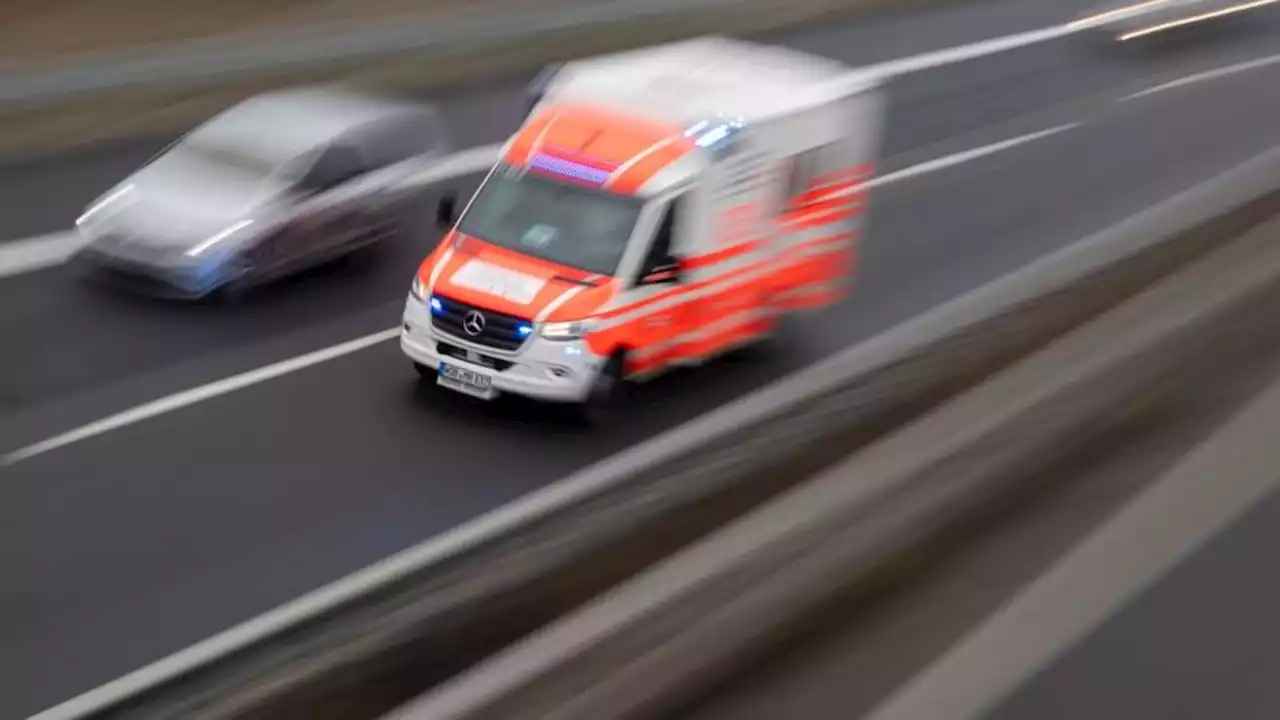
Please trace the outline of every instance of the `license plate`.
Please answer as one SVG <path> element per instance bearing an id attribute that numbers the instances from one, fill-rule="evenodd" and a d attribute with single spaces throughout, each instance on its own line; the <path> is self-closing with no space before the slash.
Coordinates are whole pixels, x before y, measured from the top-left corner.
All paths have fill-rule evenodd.
<path id="1" fill-rule="evenodd" d="M 495 393 L 492 387 L 492 379 L 489 375 L 442 362 L 438 368 L 438 384 L 456 391 L 483 399 L 492 399 Z"/>

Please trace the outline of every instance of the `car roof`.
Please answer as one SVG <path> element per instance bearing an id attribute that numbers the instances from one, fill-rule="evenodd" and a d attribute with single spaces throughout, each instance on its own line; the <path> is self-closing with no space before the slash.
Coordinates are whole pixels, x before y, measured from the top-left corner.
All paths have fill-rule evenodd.
<path id="1" fill-rule="evenodd" d="M 268 92 L 247 99 L 212 118 L 194 130 L 188 137 L 195 142 L 241 150 L 274 162 L 283 163 L 325 146 L 370 124 L 402 115 L 429 113 L 429 106 L 401 101 L 367 96 L 332 88 L 297 88 Z"/>

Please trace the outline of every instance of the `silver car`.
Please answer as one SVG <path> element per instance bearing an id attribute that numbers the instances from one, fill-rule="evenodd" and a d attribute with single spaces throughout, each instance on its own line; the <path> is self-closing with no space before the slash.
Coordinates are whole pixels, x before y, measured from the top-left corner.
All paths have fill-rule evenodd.
<path id="1" fill-rule="evenodd" d="M 1159 36 L 1172 31 L 1200 26 L 1214 21 L 1233 17 L 1271 5 L 1273 0 L 1120 0 L 1099 6 L 1070 24 L 1071 28 L 1087 32 L 1111 41 L 1131 41 Z"/>
<path id="2" fill-rule="evenodd" d="M 91 204 L 75 224 L 87 242 L 76 258 L 104 274 L 150 294 L 197 298 L 219 291 L 236 294 L 252 286 L 331 260 L 388 236 L 399 227 L 407 201 L 412 200 L 412 180 L 450 150 L 445 130 L 432 106 L 367 97 L 330 89 L 295 89 L 267 93 L 249 99 L 216 116 L 177 141 Z"/>

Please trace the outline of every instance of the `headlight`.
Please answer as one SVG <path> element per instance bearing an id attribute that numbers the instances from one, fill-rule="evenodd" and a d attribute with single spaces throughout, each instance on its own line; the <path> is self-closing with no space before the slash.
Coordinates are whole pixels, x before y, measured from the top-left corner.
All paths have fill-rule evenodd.
<path id="1" fill-rule="evenodd" d="M 424 296 L 425 292 L 424 285 L 420 278 L 415 275 L 412 282 L 410 292 L 411 296 L 420 301 L 424 301 Z"/>
<path id="2" fill-rule="evenodd" d="M 186 255 L 190 257 L 197 257 L 216 245 L 222 242 L 236 233 L 251 225 L 254 221 L 246 219 L 238 222 L 223 230 L 215 234 L 204 241 L 186 251 Z"/>
<path id="3" fill-rule="evenodd" d="M 542 337 L 549 340 L 559 341 L 572 340 L 582 338 L 594 328 L 595 324 L 593 320 L 582 320 L 566 322 L 553 322 L 543 324 L 540 331 Z"/>

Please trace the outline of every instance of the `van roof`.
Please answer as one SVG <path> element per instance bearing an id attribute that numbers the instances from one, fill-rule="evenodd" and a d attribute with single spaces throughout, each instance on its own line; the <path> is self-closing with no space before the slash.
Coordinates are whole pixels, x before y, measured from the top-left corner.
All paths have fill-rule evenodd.
<path id="1" fill-rule="evenodd" d="M 746 121 L 796 112 L 876 84 L 871 74 L 854 70 L 833 60 L 794 50 L 723 37 L 709 36 L 617 53 L 566 63 L 548 87 L 548 102 L 592 105 L 684 124 L 719 117 L 729 117 Z"/>

